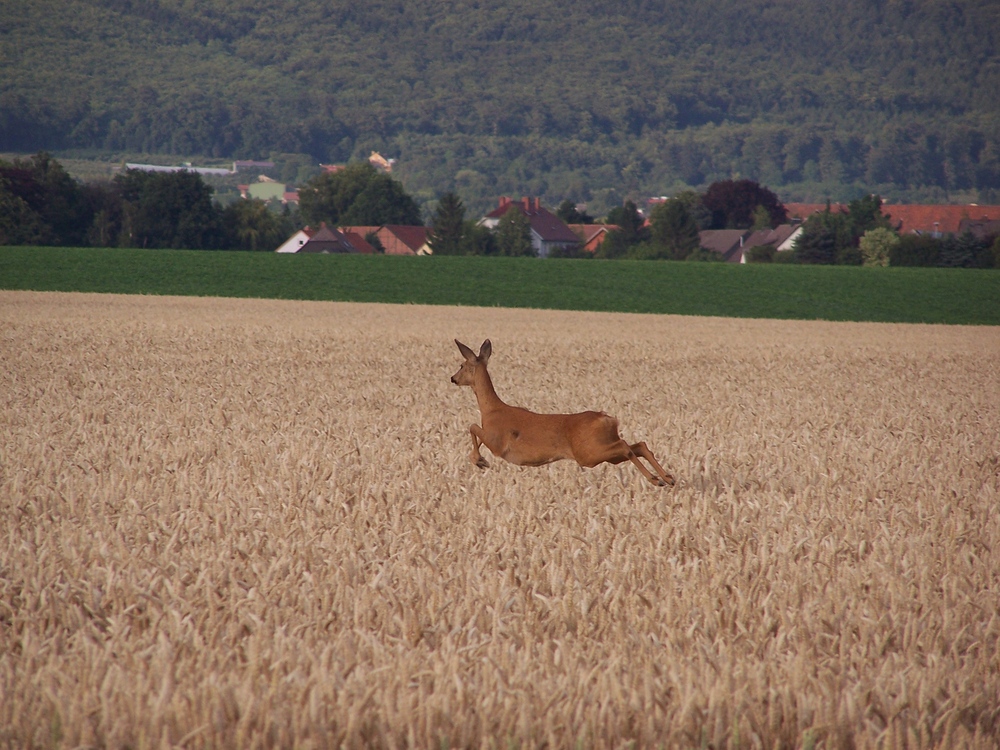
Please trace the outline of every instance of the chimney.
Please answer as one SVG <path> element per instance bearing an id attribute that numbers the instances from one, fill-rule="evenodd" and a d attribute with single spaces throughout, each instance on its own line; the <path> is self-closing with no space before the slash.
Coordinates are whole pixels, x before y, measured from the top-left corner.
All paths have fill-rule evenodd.
<path id="1" fill-rule="evenodd" d="M 540 197 L 535 197 L 534 200 L 534 209 L 536 212 L 540 210 Z"/>
<path id="2" fill-rule="evenodd" d="M 503 207 L 507 205 L 511 202 L 510 198 L 506 196 L 501 196 L 499 199 L 499 207 Z"/>
<path id="3" fill-rule="evenodd" d="M 522 198 L 522 204 L 526 212 L 531 211 L 531 199 L 526 196 Z"/>

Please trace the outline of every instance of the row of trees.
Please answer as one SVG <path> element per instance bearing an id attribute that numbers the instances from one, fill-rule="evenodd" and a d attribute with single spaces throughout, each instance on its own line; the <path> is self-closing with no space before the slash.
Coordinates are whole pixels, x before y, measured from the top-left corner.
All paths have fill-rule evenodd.
<path id="1" fill-rule="evenodd" d="M 225 207 L 213 200 L 213 189 L 193 172 L 152 173 L 128 169 L 110 181 L 80 184 L 46 153 L 40 153 L 26 160 L 0 161 L 0 244 L 36 244 L 110 247 L 273 250 L 303 223 L 345 225 L 421 224 L 420 208 L 399 182 L 362 161 L 312 179 L 300 190 L 301 209 L 294 212 L 286 207 L 277 212 L 259 200 L 239 200 Z M 786 210 L 773 192 L 749 179 L 713 183 L 704 194 L 686 190 L 652 209 L 648 222 L 631 200 L 609 211 L 604 222 L 614 226 L 594 256 L 602 258 L 718 260 L 720 255 L 700 248 L 700 229 L 757 229 L 773 227 L 787 220 Z M 963 267 L 1000 267 L 1000 238 L 981 239 L 971 235 L 937 237 L 896 234 L 881 210 L 881 198 L 873 195 L 850 202 L 846 211 L 823 211 L 807 219 L 794 251 L 776 258 L 772 248 L 750 248 L 750 260 L 830 264 L 911 265 Z M 465 205 L 454 192 L 443 195 L 433 216 L 429 243 L 436 254 L 516 256 L 534 255 L 528 218 L 518 210 L 507 211 L 493 231 L 466 217 Z M 566 199 L 556 211 L 566 223 L 592 223 L 596 221 Z"/>
<path id="2" fill-rule="evenodd" d="M 421 210 L 399 183 L 365 163 L 352 164 L 340 172 L 314 177 L 301 191 L 301 212 L 285 207 L 278 210 L 259 200 L 239 200 L 224 206 L 213 199 L 213 189 L 195 172 L 153 173 L 127 169 L 112 180 L 82 184 L 72 178 L 59 163 L 45 152 L 11 162 L 0 161 L 0 244 L 58 245 L 75 246 L 259 250 L 272 251 L 303 223 L 341 225 L 421 224 Z"/>
<path id="3" fill-rule="evenodd" d="M 926 266 L 980 268 L 1000 268 L 1000 237 L 980 238 L 967 231 L 960 235 L 948 234 L 940 236 L 908 234 L 900 236 L 891 228 L 891 219 L 881 212 L 882 200 L 876 195 L 850 202 L 846 212 L 827 209 L 808 218 L 803 225 L 803 231 L 796 243 L 794 253 L 788 260 L 804 263 L 822 264 L 886 266 Z"/>
<path id="4" fill-rule="evenodd" d="M 194 172 L 151 173 L 128 169 L 110 181 L 79 183 L 55 160 L 43 152 L 26 159 L 0 163 L 0 244 L 16 244 L 115 247 L 272 250 L 295 230 L 295 219 L 288 211 L 276 212 L 259 200 L 238 201 L 224 207 L 213 200 L 213 190 Z"/>

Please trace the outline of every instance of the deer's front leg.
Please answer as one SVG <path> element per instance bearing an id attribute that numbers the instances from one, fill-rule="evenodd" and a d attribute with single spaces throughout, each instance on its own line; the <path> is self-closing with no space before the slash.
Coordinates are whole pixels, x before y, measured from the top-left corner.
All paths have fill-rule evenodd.
<path id="1" fill-rule="evenodd" d="M 480 447 L 484 442 L 484 435 L 481 426 L 477 424 L 470 425 L 470 433 L 472 437 L 473 447 L 471 458 L 473 464 L 480 468 L 484 469 L 489 467 L 489 463 L 481 454 Z"/>

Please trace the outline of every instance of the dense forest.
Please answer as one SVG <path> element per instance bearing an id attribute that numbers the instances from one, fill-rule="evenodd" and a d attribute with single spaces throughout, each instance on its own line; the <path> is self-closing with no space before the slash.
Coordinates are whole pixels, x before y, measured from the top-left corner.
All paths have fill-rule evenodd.
<path id="1" fill-rule="evenodd" d="M 504 3 L 458 0 L 422 4 L 408 0 L 254 0 L 23 0 L 5 4 L 0 26 L 0 151 L 100 157 L 139 153 L 212 158 L 264 158 L 276 153 L 306 155 L 315 162 L 346 162 L 375 150 L 399 160 L 396 174 L 422 205 L 451 190 L 477 211 L 503 193 L 586 202 L 599 214 L 629 198 L 704 186 L 721 179 L 754 178 L 784 198 L 849 200 L 874 191 L 891 200 L 996 202 L 1000 188 L 1000 5 L 993 0 L 849 0 L 834 4 L 812 0 L 514 0 Z"/>

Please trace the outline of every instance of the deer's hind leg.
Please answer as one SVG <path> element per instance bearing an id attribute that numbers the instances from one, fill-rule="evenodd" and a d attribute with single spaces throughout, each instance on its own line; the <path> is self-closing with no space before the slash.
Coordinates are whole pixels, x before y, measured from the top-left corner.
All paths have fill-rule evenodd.
<path id="1" fill-rule="evenodd" d="M 478 467 L 484 469 L 489 468 L 489 462 L 481 455 L 480 446 L 485 444 L 484 435 L 481 425 L 476 424 L 470 425 L 470 432 L 473 444 L 473 449 L 470 457 L 473 464 Z"/>
<path id="2" fill-rule="evenodd" d="M 609 447 L 607 452 L 603 457 L 588 465 L 592 466 L 602 462 L 606 462 L 616 465 L 630 460 L 639 470 L 648 481 L 659 486 L 673 486 L 675 482 L 674 478 L 666 472 L 643 441 L 632 445 L 627 444 L 624 440 L 620 439 Z M 656 474 L 650 471 L 638 458 L 645 458 L 655 470 Z"/>
<path id="3" fill-rule="evenodd" d="M 649 476 L 650 480 L 662 486 L 672 486 L 676 483 L 673 476 L 665 471 L 645 442 L 641 441 L 630 446 L 630 450 L 634 455 L 629 459 L 638 466 L 642 466 L 637 457 L 641 457 L 647 460 L 654 469 L 658 475 L 656 479 Z"/>

